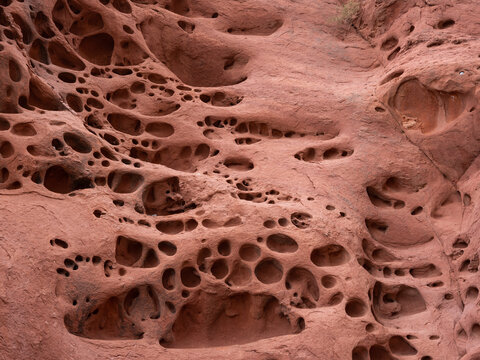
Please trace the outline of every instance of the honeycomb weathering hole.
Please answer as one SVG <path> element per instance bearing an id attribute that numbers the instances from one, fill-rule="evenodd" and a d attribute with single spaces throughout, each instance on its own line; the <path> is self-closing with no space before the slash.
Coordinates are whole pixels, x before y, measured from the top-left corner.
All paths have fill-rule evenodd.
<path id="1" fill-rule="evenodd" d="M 94 186 L 91 179 L 87 177 L 77 176 L 72 173 L 68 172 L 66 169 L 59 165 L 55 165 L 50 167 L 46 170 L 43 182 L 45 188 L 53 192 L 62 194 L 66 194 L 71 192 L 75 190 L 79 190 L 89 188 L 93 188 Z"/>
<path id="2" fill-rule="evenodd" d="M 231 85 L 239 83 L 246 79 L 244 68 L 250 58 L 239 50 L 219 45 L 218 40 L 207 37 L 198 40 L 200 44 L 196 44 L 181 27 L 168 28 L 159 18 L 153 17 L 143 22 L 140 27 L 147 45 L 154 54 L 165 63 L 167 67 L 185 83 L 192 86 L 202 86 L 207 87 Z M 176 37 L 183 39 L 179 42 L 171 41 Z"/>
<path id="3" fill-rule="evenodd" d="M 255 268 L 255 275 L 259 281 L 265 284 L 271 284 L 280 281 L 283 275 L 283 268 L 279 261 L 270 257 L 269 259 L 265 259 L 260 262 Z"/>
<path id="4" fill-rule="evenodd" d="M 172 339 L 161 339 L 160 344 L 168 348 L 200 348 L 243 344 L 267 338 L 297 333 L 302 330 L 296 322 L 291 320 L 284 314 L 278 301 L 275 297 L 268 295 L 254 295 L 247 293 L 238 293 L 227 296 L 221 296 L 201 292 L 195 299 L 183 306 L 172 328 Z"/>
<path id="5" fill-rule="evenodd" d="M 146 126 L 145 131 L 155 136 L 160 137 L 166 137 L 170 136 L 174 133 L 174 129 L 173 126 L 167 123 L 161 122 L 152 122 L 154 123 L 150 123 Z"/>
<path id="6" fill-rule="evenodd" d="M 87 153 L 91 152 L 92 148 L 89 142 L 80 136 L 76 134 L 67 132 L 63 136 L 66 143 L 68 145 L 74 150 L 80 153 Z"/>
<path id="7" fill-rule="evenodd" d="M 399 115 L 402 126 L 408 130 L 419 130 L 423 133 L 427 134 L 445 127 L 446 124 L 455 120 L 466 110 L 467 103 L 471 103 L 471 97 L 467 92 L 457 91 L 440 91 L 426 86 L 417 79 L 407 79 L 399 85 L 394 96 L 390 100 L 392 107 L 396 110 Z"/>
<path id="8" fill-rule="evenodd" d="M 82 318 L 77 320 L 76 315 L 67 314 L 64 318 L 65 325 L 69 332 L 76 335 L 88 338 L 107 340 L 130 339 L 138 339 L 142 337 L 141 331 L 135 329 L 133 322 L 129 320 L 118 297 L 111 297 L 97 308 L 92 310 L 90 314 L 83 314 Z"/>
<path id="9" fill-rule="evenodd" d="M 267 237 L 267 246 L 272 250 L 276 252 L 283 253 L 287 252 L 288 253 L 294 252 L 298 249 L 298 245 L 296 241 L 287 235 L 279 233 L 277 234 L 273 234 Z"/>
<path id="10" fill-rule="evenodd" d="M 317 266 L 337 266 L 342 265 L 349 261 L 350 257 L 348 253 L 343 247 L 339 245 L 332 244 L 323 247 L 314 249 L 311 254 L 311 261 Z"/>
<path id="11" fill-rule="evenodd" d="M 109 34 L 105 33 L 99 33 L 101 34 L 91 35 L 86 37 L 81 40 L 79 47 L 79 51 L 82 57 L 91 62 L 98 65 L 106 65 L 110 64 L 111 60 L 112 53 L 114 48 L 114 39 Z"/>
<path id="12" fill-rule="evenodd" d="M 193 209 L 197 206 L 193 203 L 188 201 L 188 198 L 184 198 L 180 185 L 179 177 L 172 177 L 166 179 L 154 182 L 144 188 L 143 196 L 142 196 L 144 208 L 147 215 L 162 216 L 186 212 L 188 210 Z"/>
<path id="13" fill-rule="evenodd" d="M 114 114 L 109 114 L 107 118 L 110 123 L 114 129 L 126 134 L 133 135 L 138 135 L 143 132 L 142 128 L 142 124 L 140 120 L 132 116 L 118 113 L 112 113 Z"/>

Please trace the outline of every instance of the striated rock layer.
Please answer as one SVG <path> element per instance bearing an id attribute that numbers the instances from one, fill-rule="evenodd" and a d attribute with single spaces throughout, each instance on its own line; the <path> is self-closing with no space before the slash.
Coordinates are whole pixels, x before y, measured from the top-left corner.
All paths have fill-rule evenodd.
<path id="1" fill-rule="evenodd" d="M 0 0 L 0 281 L 0 359 L 276 359 L 381 360 L 400 359 L 480 359 L 479 265 L 480 95 L 480 2 L 473 0 L 361 0 L 357 12 L 340 17 L 343 3 L 331 0 Z"/>

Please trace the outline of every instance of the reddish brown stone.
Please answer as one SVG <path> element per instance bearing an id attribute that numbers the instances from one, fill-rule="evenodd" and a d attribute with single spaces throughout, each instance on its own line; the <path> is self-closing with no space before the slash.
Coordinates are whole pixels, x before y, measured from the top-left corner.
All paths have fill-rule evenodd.
<path id="1" fill-rule="evenodd" d="M 480 109 L 479 105 L 480 57 L 480 2 L 473 0 L 364 0 L 360 1 L 262 0 L 0 0 L 0 181 L 0 359 L 326 359 L 330 360 L 437 359 L 480 359 L 479 250 Z"/>

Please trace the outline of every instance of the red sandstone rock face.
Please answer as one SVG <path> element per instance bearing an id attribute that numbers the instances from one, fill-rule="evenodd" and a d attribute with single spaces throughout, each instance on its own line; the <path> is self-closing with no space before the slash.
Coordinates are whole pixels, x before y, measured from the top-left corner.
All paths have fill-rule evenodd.
<path id="1" fill-rule="evenodd" d="M 479 228 L 480 116 L 478 83 L 480 79 L 480 4 L 473 0 L 364 0 L 350 27 L 331 21 L 341 4 L 334 1 L 195 0 L 0 0 L 0 201 L 0 358 L 13 359 L 327 359 L 331 360 L 448 359 L 480 359 L 480 314 L 478 304 Z"/>

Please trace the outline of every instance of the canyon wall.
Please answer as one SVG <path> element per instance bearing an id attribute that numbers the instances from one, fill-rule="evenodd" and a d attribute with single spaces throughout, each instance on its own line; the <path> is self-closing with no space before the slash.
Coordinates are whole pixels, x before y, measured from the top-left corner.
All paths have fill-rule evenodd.
<path id="1" fill-rule="evenodd" d="M 369 0 L 342 2 L 325 0 L 0 0 L 0 255 L 0 359 L 260 359 L 393 360 L 480 359 L 479 255 L 480 239 L 480 104 L 480 2 L 473 0 Z"/>

